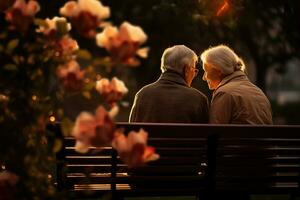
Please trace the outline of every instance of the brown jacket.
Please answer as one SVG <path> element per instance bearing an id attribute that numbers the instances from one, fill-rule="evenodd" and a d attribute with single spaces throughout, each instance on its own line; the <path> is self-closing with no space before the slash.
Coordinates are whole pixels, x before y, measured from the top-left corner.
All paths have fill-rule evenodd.
<path id="1" fill-rule="evenodd" d="M 188 87 L 185 81 L 181 76 L 182 75 L 169 71 L 165 71 L 157 81 L 144 87 L 136 94 L 133 106 L 132 107 L 129 119 L 130 122 L 142 122 L 165 123 L 208 123 L 208 99 L 204 94 L 192 87 Z"/>
<path id="2" fill-rule="evenodd" d="M 210 123 L 217 124 L 272 124 L 272 114 L 270 102 L 262 91 L 262 90 L 250 82 L 246 75 L 241 71 L 236 71 L 223 79 L 213 94 L 210 111 Z"/>

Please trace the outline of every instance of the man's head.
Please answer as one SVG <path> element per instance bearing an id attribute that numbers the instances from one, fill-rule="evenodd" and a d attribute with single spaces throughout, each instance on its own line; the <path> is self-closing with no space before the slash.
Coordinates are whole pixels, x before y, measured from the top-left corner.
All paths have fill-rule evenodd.
<path id="1" fill-rule="evenodd" d="M 245 66 L 243 60 L 237 56 L 233 50 L 228 47 L 224 45 L 217 45 L 219 46 L 212 47 L 204 51 L 200 56 L 203 64 L 203 69 L 204 71 L 203 80 L 208 82 L 209 89 L 213 90 L 217 88 L 218 84 L 219 85 L 223 78 L 231 74 L 235 71 L 239 71 L 237 70 L 243 71 L 245 70 Z"/>
<path id="2" fill-rule="evenodd" d="M 174 71 L 182 75 L 185 80 L 186 81 L 188 86 L 191 86 L 192 81 L 197 74 L 198 70 L 195 67 L 198 60 L 198 58 L 194 51 L 183 45 L 176 45 L 174 46 L 166 49 L 163 54 L 161 60 L 161 68 L 162 72 L 168 71 L 169 70 Z"/>

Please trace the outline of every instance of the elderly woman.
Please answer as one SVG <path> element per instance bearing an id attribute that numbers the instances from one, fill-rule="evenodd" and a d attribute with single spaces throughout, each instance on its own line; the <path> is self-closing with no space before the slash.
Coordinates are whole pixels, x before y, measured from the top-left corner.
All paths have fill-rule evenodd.
<path id="1" fill-rule="evenodd" d="M 207 82 L 210 90 L 214 90 L 211 104 L 209 122 L 215 124 L 272 124 L 272 113 L 270 103 L 264 93 L 258 87 L 251 83 L 244 72 L 245 68 L 243 60 L 237 56 L 233 50 L 224 45 L 219 45 L 205 50 L 201 55 L 201 59 L 203 63 L 203 69 L 204 71 L 203 80 Z"/>

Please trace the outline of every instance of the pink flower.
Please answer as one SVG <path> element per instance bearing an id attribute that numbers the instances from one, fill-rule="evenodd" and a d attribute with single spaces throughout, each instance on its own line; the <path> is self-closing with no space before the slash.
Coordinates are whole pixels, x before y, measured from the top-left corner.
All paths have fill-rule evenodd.
<path id="1" fill-rule="evenodd" d="M 66 90 L 73 91 L 79 90 L 82 86 L 83 84 L 84 72 L 80 70 L 80 66 L 79 65 L 75 60 L 72 60 L 70 61 L 64 65 L 60 65 L 57 70 L 57 75 Z"/>
<path id="2" fill-rule="evenodd" d="M 109 145 L 113 139 L 115 130 L 115 125 L 112 119 L 111 112 L 107 112 L 103 107 L 104 106 L 99 106 L 96 111 L 95 116 L 87 112 L 82 112 L 77 118 L 72 133 L 76 140 L 75 150 L 79 152 L 83 153 L 87 152 L 90 146 L 102 146 Z"/>
<path id="3" fill-rule="evenodd" d="M 47 37 L 46 40 L 47 40 L 44 46 L 44 47 L 46 51 L 44 51 L 55 58 L 53 59 L 56 59 L 60 61 L 60 62 L 66 60 L 74 59 L 74 52 L 79 49 L 78 42 L 67 35 L 64 36 L 60 38 L 51 37 L 56 35 L 53 33 L 55 32 L 50 32 L 50 34 L 45 37 Z"/>
<path id="4" fill-rule="evenodd" d="M 5 170 L 5 171 L 0 172 L 0 199 L 3 200 L 10 200 L 15 199 L 15 196 L 14 196 L 16 192 L 16 185 L 19 179 L 19 177 L 15 174 L 9 171 Z"/>
<path id="5" fill-rule="evenodd" d="M 103 78 L 96 82 L 96 89 L 110 105 L 111 105 L 120 100 L 128 91 L 127 87 L 125 85 L 122 81 L 115 77 L 113 78 L 112 79 L 110 83 L 109 80 L 105 78 Z"/>
<path id="6" fill-rule="evenodd" d="M 77 41 L 71 38 L 67 33 L 61 34 L 57 34 L 58 29 L 57 25 L 58 23 L 65 24 L 67 31 L 71 31 L 71 25 L 67 22 L 66 18 L 60 17 L 55 17 L 51 19 L 48 18 L 44 20 L 46 24 L 39 27 L 36 31 L 36 32 L 43 33 L 43 36 L 44 34 L 46 40 L 45 45 L 45 49 L 49 50 L 50 52 L 54 52 L 54 57 L 55 55 L 57 59 L 64 59 L 68 60 L 68 59 L 72 58 L 74 51 L 78 50 L 79 48 Z"/>
<path id="7" fill-rule="evenodd" d="M 123 133 L 119 132 L 117 133 L 115 138 L 112 143 L 112 145 L 117 151 L 121 159 L 124 163 L 128 165 L 129 168 L 132 168 L 144 165 L 145 163 L 159 159 L 159 155 L 155 153 L 155 149 L 153 147 L 147 146 L 147 143 L 148 133 L 146 132 L 142 129 L 140 129 L 139 132 L 131 131 L 128 135 L 126 139 L 126 137 Z"/>
<path id="8" fill-rule="evenodd" d="M 7 185 L 11 186 L 15 186 L 17 183 L 19 179 L 19 177 L 15 174 L 6 170 L 1 172 L 0 173 L 0 186 Z"/>
<path id="9" fill-rule="evenodd" d="M 65 56 L 72 55 L 74 52 L 75 51 L 79 49 L 79 47 L 77 41 L 67 36 L 64 37 L 57 41 L 57 44 L 56 49 L 59 54 L 59 56 Z"/>
<path id="10" fill-rule="evenodd" d="M 60 14 L 67 17 L 71 17 L 70 18 L 78 16 L 80 11 L 80 8 L 77 2 L 73 1 L 69 1 L 61 8 L 60 9 Z"/>
<path id="11" fill-rule="evenodd" d="M 110 16 L 110 11 L 109 7 L 107 7 L 103 6 L 101 2 L 97 0 L 78 0 L 78 2 L 72 1 L 67 2 L 60 10 L 60 14 L 64 16 L 71 18 L 71 22 L 81 35 L 88 38 L 93 38 L 96 34 L 96 28 L 97 28 L 101 25 L 102 21 Z"/>
<path id="12" fill-rule="evenodd" d="M 147 40 L 147 36 L 141 28 L 133 25 L 127 22 L 121 24 L 119 31 L 116 27 L 110 26 L 105 27 L 102 33 L 97 34 L 96 38 L 98 46 L 103 47 L 111 53 L 113 59 L 121 63 L 131 66 L 135 66 L 139 65 L 139 61 L 135 57 L 136 54 L 143 58 L 147 57 L 149 48 L 145 48 L 139 49 L 140 45 Z"/>
<path id="13" fill-rule="evenodd" d="M 7 10 L 6 13 L 6 20 L 10 22 L 11 24 L 11 28 L 14 29 L 18 30 L 22 32 L 26 32 L 31 24 L 32 24 L 34 15 L 40 10 L 40 7 L 37 1 L 30 0 L 27 4 L 26 4 L 25 0 L 16 0 L 12 7 Z"/>
<path id="14" fill-rule="evenodd" d="M 55 34 L 57 30 L 57 26 L 55 25 L 59 22 L 62 22 L 67 24 L 67 30 L 70 31 L 71 29 L 71 24 L 67 22 L 66 18 L 62 17 L 55 17 L 51 19 L 47 18 L 46 17 L 45 21 L 47 25 L 47 27 L 43 26 L 40 26 L 36 31 L 40 33 L 43 33 L 45 35 L 51 35 Z"/>
<path id="15" fill-rule="evenodd" d="M 15 0 L 1 0 L 0 3 L 0 12 L 4 11 L 14 4 Z"/>

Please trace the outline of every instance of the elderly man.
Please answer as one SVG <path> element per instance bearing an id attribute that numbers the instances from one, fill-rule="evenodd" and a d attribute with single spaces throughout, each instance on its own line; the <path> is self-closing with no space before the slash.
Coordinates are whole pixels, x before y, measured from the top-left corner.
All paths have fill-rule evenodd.
<path id="1" fill-rule="evenodd" d="M 251 83 L 244 72 L 245 66 L 243 60 L 236 55 L 235 52 L 225 45 L 220 45 L 215 47 L 210 48 L 202 53 L 201 56 L 204 71 L 203 80 L 208 82 L 209 89 L 214 90 L 214 91 L 211 103 L 210 114 L 209 119 L 210 123 L 219 124 L 272 124 L 272 113 L 270 103 L 264 93 L 258 87 Z"/>
<path id="2" fill-rule="evenodd" d="M 198 60 L 197 55 L 189 48 L 183 45 L 176 45 L 165 50 L 161 59 L 161 69 L 162 73 L 159 79 L 155 82 L 144 87 L 136 94 L 133 106 L 132 107 L 129 119 L 130 122 L 135 122 L 172 123 L 208 123 L 208 101 L 205 95 L 191 86 L 192 81 L 198 73 L 198 69 L 195 67 Z"/>

